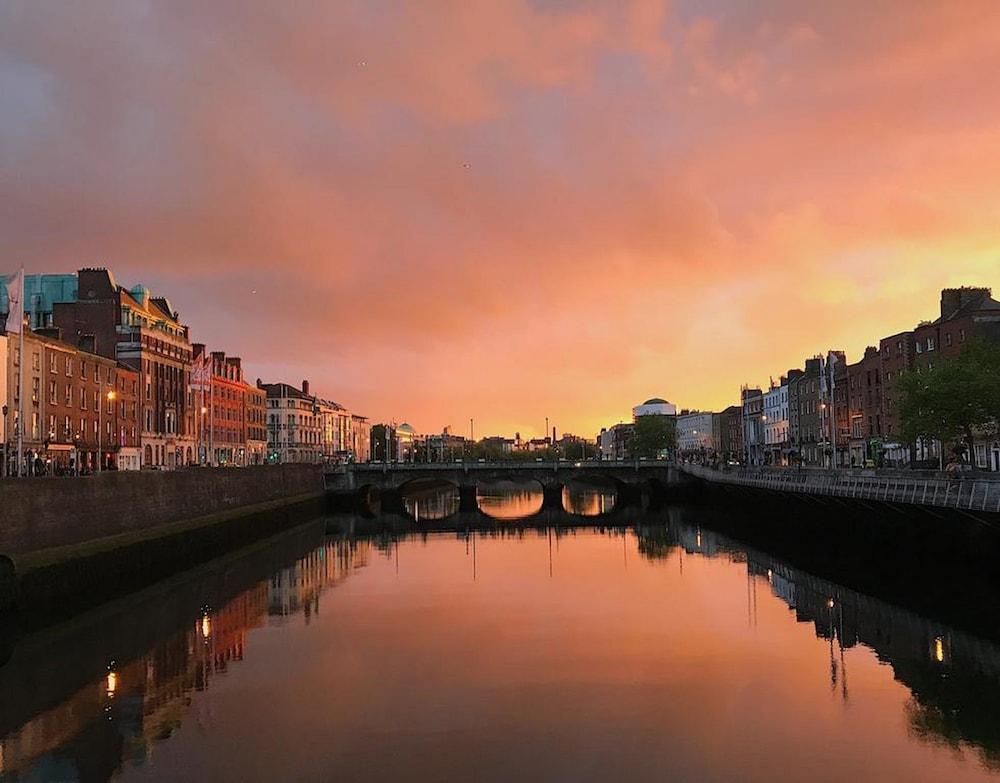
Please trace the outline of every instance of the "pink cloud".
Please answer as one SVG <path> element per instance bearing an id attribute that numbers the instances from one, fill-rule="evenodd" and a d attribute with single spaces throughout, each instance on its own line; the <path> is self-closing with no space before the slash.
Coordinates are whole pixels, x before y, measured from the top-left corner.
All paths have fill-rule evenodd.
<path id="1" fill-rule="evenodd" d="M 902 5 L 766 3 L 713 15 L 684 3 L 408 2 L 358 2 L 336 4 L 202 3 L 132 6 L 9 4 L 0 15 L 0 197 L 0 249 L 39 272 L 105 262 L 127 282 L 142 280 L 169 293 L 198 338 L 243 355 L 252 373 L 301 380 L 373 416 L 407 419 L 424 430 L 477 417 L 483 430 L 537 432 L 546 414 L 587 434 L 654 393 L 686 405 L 723 406 L 743 381 L 761 381 L 831 344 L 856 352 L 882 334 L 934 313 L 937 285 L 958 282 L 998 284 L 994 231 L 1000 209 L 1000 103 L 988 75 L 1000 68 L 998 22 L 988 3 Z"/>

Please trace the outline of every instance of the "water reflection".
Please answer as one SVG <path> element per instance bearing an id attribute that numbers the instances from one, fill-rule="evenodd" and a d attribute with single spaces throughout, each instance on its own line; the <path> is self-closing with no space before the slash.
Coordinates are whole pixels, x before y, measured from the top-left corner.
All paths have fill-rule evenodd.
<path id="1" fill-rule="evenodd" d="M 519 519 L 534 516 L 542 509 L 544 498 L 541 485 L 533 481 L 523 483 L 507 481 L 499 481 L 494 483 L 482 483 L 477 488 L 477 501 L 480 510 L 489 516 L 498 519 Z"/>
<path id="2" fill-rule="evenodd" d="M 598 516 L 609 513 L 615 508 L 616 496 L 614 490 L 591 485 L 574 483 L 565 485 L 562 495 L 563 508 L 570 513 L 579 516 Z"/>
<path id="3" fill-rule="evenodd" d="M 829 687 L 847 703 L 850 693 L 846 651 L 861 645 L 873 651 L 879 661 L 891 665 L 895 678 L 911 691 L 904 710 L 913 736 L 960 751 L 964 747 L 974 747 L 986 768 L 1000 772 L 1000 646 L 795 569 L 776 559 L 699 526 L 675 525 L 636 529 L 639 551 L 651 560 L 665 560 L 675 553 L 726 559 L 745 566 L 748 577 L 747 614 L 749 626 L 757 624 L 757 591 L 760 586 L 787 606 L 799 623 L 811 623 L 815 636 L 829 643 Z"/>
<path id="4" fill-rule="evenodd" d="M 192 694 L 207 691 L 214 678 L 225 675 L 231 666 L 244 660 L 249 632 L 260 627 L 282 625 L 299 613 L 306 625 L 319 608 L 319 595 L 367 564 L 370 550 L 368 542 L 330 541 L 218 608 L 205 607 L 188 625 L 165 636 L 148 652 L 125 662 L 109 659 L 106 676 L 65 695 L 62 700 L 18 722 L 17 727 L 0 737 L 0 780 L 108 780 L 126 763 L 141 764 L 148 759 L 155 744 L 171 737 L 186 720 L 202 721 L 204 716 L 189 714 L 198 708 Z M 0 668 L 0 693 L 12 694 L 11 678 L 31 673 L 30 667 Z M 9 727 L 17 705 L 0 700 L 0 727 Z"/>
<path id="5" fill-rule="evenodd" d="M 187 613 L 177 627 L 161 622 L 154 643 L 124 656 L 122 641 L 102 643 L 101 624 L 52 633 L 58 644 L 26 644 L 0 672 L 0 780 L 208 779 L 472 779 L 644 779 L 773 781 L 775 766 L 790 780 L 978 780 L 991 778 L 1000 763 L 1000 647 L 804 572 L 695 524 L 676 511 L 624 527 L 538 529 L 504 526 L 489 532 L 323 541 L 285 567 L 263 571 L 233 598 Z M 72 666 L 101 656 L 105 664 L 39 700 L 37 695 Z M 130 620 L 136 628 L 158 609 L 150 601 Z M 183 585 L 160 598 L 166 610 Z"/>
<path id="6" fill-rule="evenodd" d="M 458 511 L 460 504 L 460 497 L 458 489 L 451 484 L 441 485 L 435 485 L 406 489 L 403 495 L 404 506 L 407 513 L 417 521 L 429 521 L 445 519 Z"/>

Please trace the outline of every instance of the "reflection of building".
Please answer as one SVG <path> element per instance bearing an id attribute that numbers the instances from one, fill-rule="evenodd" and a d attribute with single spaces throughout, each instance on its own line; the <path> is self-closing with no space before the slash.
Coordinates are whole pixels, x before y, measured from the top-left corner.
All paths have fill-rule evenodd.
<path id="1" fill-rule="evenodd" d="M 335 586 L 345 580 L 352 571 L 367 564 L 369 555 L 369 544 L 365 542 L 357 543 L 331 540 L 294 564 L 273 575 L 267 586 L 268 613 L 273 617 L 286 617 L 302 609 L 306 614 L 307 620 L 318 607 L 319 597 L 323 590 Z"/>
<path id="2" fill-rule="evenodd" d="M 99 678 L 65 695 L 59 703 L 31 716 L 5 737 L 0 737 L 0 779 L 63 780 L 112 779 L 125 761 L 140 762 L 150 756 L 155 744 L 170 737 L 190 715 L 196 693 L 208 689 L 214 677 L 224 675 L 232 664 L 245 658 L 249 631 L 264 625 L 275 597 L 271 581 L 262 581 L 216 609 L 207 609 L 180 629 L 161 638 L 151 650 L 131 660 L 118 662 Z M 299 591 L 293 600 L 292 591 L 285 591 L 284 607 L 293 602 L 306 613 L 313 609 L 321 589 L 338 583 L 368 562 L 369 545 L 331 541 L 282 572 L 284 585 L 294 576 Z"/>

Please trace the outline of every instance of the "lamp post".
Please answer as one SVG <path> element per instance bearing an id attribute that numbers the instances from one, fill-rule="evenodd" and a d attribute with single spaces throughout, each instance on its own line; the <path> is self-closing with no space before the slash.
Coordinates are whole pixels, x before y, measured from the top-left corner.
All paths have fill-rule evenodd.
<path id="1" fill-rule="evenodd" d="M 201 435 L 199 447 L 199 452 L 203 449 L 205 450 L 205 461 L 207 464 L 207 446 L 206 448 L 207 441 L 205 437 L 205 416 L 207 412 L 207 407 L 203 404 L 200 409 L 200 416 L 201 422 L 200 431 Z M 199 464 L 202 464 L 202 455 L 199 453 Z"/>
<path id="2" fill-rule="evenodd" d="M 98 459 L 97 472 L 101 473 L 103 470 L 104 457 L 103 459 L 103 440 L 104 436 L 103 419 L 103 410 L 106 398 L 108 403 L 113 403 L 116 397 L 116 392 L 110 389 L 106 394 L 102 394 L 99 399 L 98 410 L 98 432 L 97 443 Z M 103 393 L 103 384 L 101 384 L 101 390 Z"/>
<path id="3" fill-rule="evenodd" d="M 4 424 L 4 452 L 3 456 L 4 460 L 3 465 L 3 475 L 6 475 L 9 471 L 9 454 L 7 434 L 8 434 L 8 419 L 9 407 L 5 403 L 2 407 L 2 411 Z"/>

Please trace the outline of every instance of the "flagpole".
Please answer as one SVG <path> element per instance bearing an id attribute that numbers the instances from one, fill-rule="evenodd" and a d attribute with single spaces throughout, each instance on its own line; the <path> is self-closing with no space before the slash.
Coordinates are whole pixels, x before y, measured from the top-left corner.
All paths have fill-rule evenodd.
<path id="1" fill-rule="evenodd" d="M 211 453 L 211 460 L 209 464 L 214 467 L 215 465 L 214 438 L 214 358 L 213 356 L 209 378 L 209 435 L 209 441 Z"/>

